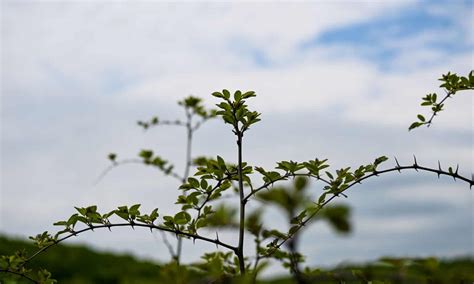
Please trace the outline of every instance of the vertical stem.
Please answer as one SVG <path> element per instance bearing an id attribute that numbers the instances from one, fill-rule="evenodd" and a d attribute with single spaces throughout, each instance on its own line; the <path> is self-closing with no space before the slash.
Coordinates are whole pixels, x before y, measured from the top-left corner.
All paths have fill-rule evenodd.
<path id="1" fill-rule="evenodd" d="M 187 129 L 187 140 L 186 159 L 186 163 L 184 172 L 183 177 L 183 182 L 186 182 L 187 178 L 188 178 L 191 165 L 192 161 L 191 155 L 192 149 L 192 139 L 193 135 L 192 122 L 192 118 L 191 114 L 187 113 L 187 118 L 188 120 L 186 125 Z"/>
<path id="2" fill-rule="evenodd" d="M 295 280 L 296 284 L 306 284 L 307 282 L 304 276 L 301 272 L 298 260 L 297 258 L 298 250 L 297 246 L 298 242 L 298 236 L 300 235 L 295 235 L 289 240 L 288 245 L 288 246 L 290 253 L 290 257 L 291 271 Z M 295 214 L 295 209 L 293 208 L 289 210 L 288 219 L 290 223 L 292 221 L 291 220 Z"/>
<path id="3" fill-rule="evenodd" d="M 189 175 L 189 173 L 192 161 L 191 162 L 192 140 L 193 135 L 192 124 L 192 116 L 190 112 L 186 108 L 186 113 L 187 121 L 186 125 L 187 131 L 187 137 L 186 156 L 186 160 L 183 177 L 183 181 L 181 182 L 185 183 Z M 182 238 L 178 236 L 176 254 L 174 257 L 175 258 L 178 265 L 180 264 L 180 259 L 182 251 Z M 183 192 L 184 196 L 187 193 Z"/>
<path id="4" fill-rule="evenodd" d="M 239 241 L 237 249 L 237 256 L 239 260 L 240 271 L 242 275 L 245 274 L 245 265 L 243 253 L 244 240 L 245 224 L 245 206 L 244 191 L 243 184 L 242 161 L 242 132 L 236 128 L 236 133 L 238 137 L 237 143 L 238 147 L 238 170 L 239 180 L 238 187 L 239 185 L 240 208 L 240 214 L 239 237 Z"/>
<path id="5" fill-rule="evenodd" d="M 298 254 L 297 247 L 297 239 L 298 235 L 296 235 L 289 241 L 288 245 L 290 252 L 290 257 L 291 269 L 296 282 L 296 283 L 301 284 L 305 284 L 307 283 L 305 279 L 303 274 L 301 272 L 299 265 L 297 254 Z"/>
<path id="6" fill-rule="evenodd" d="M 261 243 L 258 233 L 255 239 L 256 249 L 256 258 L 254 264 L 253 270 L 253 274 L 252 283 L 255 284 L 257 283 L 257 277 L 258 275 L 257 270 L 260 259 L 261 259 L 259 249 Z"/>

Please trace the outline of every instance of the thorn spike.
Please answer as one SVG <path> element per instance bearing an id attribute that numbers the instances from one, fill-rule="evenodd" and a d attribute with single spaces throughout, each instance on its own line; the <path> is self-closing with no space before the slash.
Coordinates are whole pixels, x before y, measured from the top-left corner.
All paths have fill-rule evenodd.
<path id="1" fill-rule="evenodd" d="M 396 157 L 394 157 L 395 160 L 397 165 L 396 169 L 397 169 L 400 174 L 401 172 L 400 167 L 401 169 L 401 167 Z"/>
<path id="2" fill-rule="evenodd" d="M 413 155 L 414 159 L 414 165 L 413 165 L 415 170 L 418 171 L 418 170 L 417 167 L 418 169 L 418 164 L 416 158 L 416 157 L 417 156 Z"/>

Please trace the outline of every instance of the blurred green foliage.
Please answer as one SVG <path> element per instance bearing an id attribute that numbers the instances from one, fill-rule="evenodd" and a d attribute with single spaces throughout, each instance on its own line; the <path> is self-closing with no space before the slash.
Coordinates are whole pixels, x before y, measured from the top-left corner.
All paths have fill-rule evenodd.
<path id="1" fill-rule="evenodd" d="M 138 260 L 131 256 L 114 254 L 105 252 L 99 253 L 83 246 L 62 245 L 58 245 L 49 249 L 48 253 L 40 255 L 30 262 L 30 267 L 36 270 L 47 267 L 48 269 L 60 283 L 80 284 L 85 283 L 119 283 L 123 284 L 140 283 L 157 283 L 156 281 L 159 277 L 160 269 L 157 264 L 147 261 Z M 4 236 L 0 236 L 0 254 L 11 254 L 17 251 L 25 250 L 29 255 L 38 249 L 32 242 L 8 238 Z M 31 283 L 26 280 L 18 280 L 14 282 L 6 282 L 6 275 L 0 272 L 0 283 Z"/>
<path id="2" fill-rule="evenodd" d="M 131 256 L 101 252 L 97 252 L 84 246 L 68 245 L 59 245 L 54 247 L 47 253 L 35 258 L 29 265 L 36 270 L 46 266 L 60 283 L 82 284 L 89 283 L 119 283 L 123 284 L 140 283 L 209 283 L 235 283 L 230 278 L 220 279 L 217 273 L 212 280 L 197 270 L 170 264 L 160 265 L 147 261 L 139 260 Z M 367 283 L 371 280 L 373 284 L 380 283 L 436 283 L 441 284 L 464 283 L 474 283 L 474 258 L 465 257 L 451 260 L 438 260 L 434 258 L 407 259 L 393 258 L 383 258 L 378 261 L 362 265 L 345 264 L 331 269 L 310 269 L 306 271 L 311 277 L 311 283 Z M 31 242 L 0 236 L 0 254 L 10 254 L 15 251 L 24 249 L 28 252 L 33 252 L 36 248 Z M 287 284 L 294 283 L 294 278 L 282 276 L 257 282 L 264 284 Z M 7 281 L 4 274 L 0 274 L 0 283 L 10 284 L 17 283 L 30 283 L 26 280 L 16 279 L 7 276 L 12 280 Z M 180 282 L 175 281 L 180 278 Z"/>

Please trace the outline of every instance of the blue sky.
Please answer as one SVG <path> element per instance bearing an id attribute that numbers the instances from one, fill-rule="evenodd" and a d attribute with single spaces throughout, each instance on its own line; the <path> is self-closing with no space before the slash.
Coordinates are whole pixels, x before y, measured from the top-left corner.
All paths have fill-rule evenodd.
<path id="1" fill-rule="evenodd" d="M 423 1 L 272 3 L 231 2 L 227 3 L 89 2 L 62 3 L 22 1 L 2 1 L 2 95 L 1 144 L 2 150 L 0 232 L 26 237 L 53 228 L 52 223 L 73 213 L 72 207 L 97 204 L 106 211 L 122 204 L 142 203 L 144 208 L 159 207 L 163 214 L 173 214 L 177 184 L 148 168 L 134 167 L 118 168 L 97 185 L 92 184 L 107 164 L 105 157 L 111 150 L 124 157 L 134 157 L 139 149 L 151 147 L 181 168 L 184 145 L 180 129 L 160 128 L 145 134 L 134 123 L 155 115 L 171 119 L 182 116 L 176 102 L 188 94 L 204 97 L 208 106 L 216 103 L 208 94 L 224 88 L 256 91 L 258 96 L 251 103 L 251 107 L 261 112 L 264 120 L 247 135 L 245 157 L 252 164 L 273 167 L 275 161 L 289 159 L 304 161 L 315 157 L 328 158 L 336 168 L 366 163 L 381 155 L 396 156 L 403 163 L 410 163 L 414 153 L 424 164 L 436 166 L 438 158 L 445 165 L 459 163 L 463 173 L 469 176 L 472 171 L 472 99 L 469 93 L 457 94 L 431 128 L 408 133 L 407 128 L 417 113 L 422 112 L 419 101 L 424 94 L 438 90 L 438 76 L 448 71 L 466 74 L 473 66 L 472 1 Z M 450 256 L 473 253 L 472 216 L 473 212 L 472 193 L 463 185 L 428 175 L 404 174 L 379 179 L 356 188 L 345 202 L 352 206 L 355 231 L 348 237 L 337 236 L 323 224 L 316 224 L 304 233 L 301 243 L 310 265 L 330 265 L 346 261 L 367 261 L 386 255 L 411 256 L 425 255 Z M 159 236 L 125 230 L 117 236 L 100 231 L 77 240 L 101 249 L 134 252 L 137 256 L 166 260 L 167 256 Z M 195 138 L 195 154 L 220 155 L 232 162 L 235 156 L 233 135 L 217 120 L 203 127 Z M 189 259 L 194 260 L 211 246 L 185 244 Z M 315 194 L 321 187 L 313 184 Z"/>
<path id="2" fill-rule="evenodd" d="M 468 35 L 470 27 L 460 25 L 459 18 L 469 19 L 469 13 L 472 13 L 472 1 L 453 1 L 452 3 L 440 1 L 423 1 L 412 6 L 402 7 L 356 23 L 332 28 L 316 35 L 301 45 L 304 50 L 321 45 L 339 46 L 344 45 L 347 49 L 352 49 L 355 55 L 371 61 L 383 68 L 391 68 L 399 55 L 407 51 L 399 46 L 389 44 L 395 42 L 414 41 L 427 35 L 433 35 L 423 41 L 423 47 L 443 53 L 447 56 L 453 54 L 472 51 L 472 36 Z M 432 7 L 447 6 L 446 12 L 441 13 Z M 453 15 L 459 15 L 456 19 Z"/>

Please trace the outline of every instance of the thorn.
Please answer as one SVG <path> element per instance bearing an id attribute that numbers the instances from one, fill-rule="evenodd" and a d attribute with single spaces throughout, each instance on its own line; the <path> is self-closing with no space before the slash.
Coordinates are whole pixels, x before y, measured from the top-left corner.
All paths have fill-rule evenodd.
<path id="1" fill-rule="evenodd" d="M 197 237 L 193 237 L 193 244 L 195 244 L 196 238 Z"/>
<path id="2" fill-rule="evenodd" d="M 401 172 L 400 167 L 401 169 L 401 167 L 396 157 L 394 157 L 395 160 L 397 165 L 396 169 L 397 169 L 400 174 Z"/>
<path id="3" fill-rule="evenodd" d="M 378 176 L 378 171 L 375 169 L 373 172 L 374 175 L 377 176 Z"/>
<path id="4" fill-rule="evenodd" d="M 415 170 L 418 171 L 418 168 L 417 170 L 418 166 L 417 162 L 416 158 L 416 157 L 417 156 L 413 155 L 414 159 L 414 165 L 413 165 Z"/>
<path id="5" fill-rule="evenodd" d="M 456 180 L 456 176 L 458 175 L 459 165 L 458 163 L 455 171 L 452 176 L 454 180 L 455 182 Z"/>
<path id="6" fill-rule="evenodd" d="M 348 196 L 343 193 L 340 193 L 343 197 L 348 198 Z"/>
<path id="7" fill-rule="evenodd" d="M 439 171 L 437 172 L 438 178 L 439 180 L 440 176 L 440 175 L 442 171 L 439 159 L 438 162 L 438 167 Z"/>
<path id="8" fill-rule="evenodd" d="M 219 239 L 218 233 L 216 230 L 216 249 L 218 249 L 218 245 Z"/>

